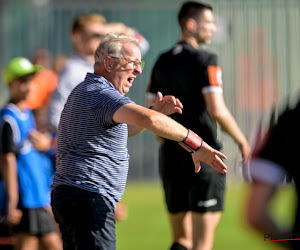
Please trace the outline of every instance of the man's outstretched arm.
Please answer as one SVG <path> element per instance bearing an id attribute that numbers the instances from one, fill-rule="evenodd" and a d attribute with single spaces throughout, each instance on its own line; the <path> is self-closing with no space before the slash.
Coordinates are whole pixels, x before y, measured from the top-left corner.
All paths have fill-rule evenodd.
<path id="1" fill-rule="evenodd" d="M 113 116 L 113 121 L 120 123 L 125 123 L 131 125 L 138 126 L 147 129 L 161 137 L 179 142 L 187 141 L 188 133 L 188 129 L 169 117 L 163 114 L 136 104 L 129 103 L 124 105 L 117 109 Z M 192 155 L 193 160 L 195 165 L 195 172 L 200 172 L 200 161 L 204 162 L 208 164 L 219 172 L 225 174 L 227 167 L 222 161 L 219 157 L 226 159 L 226 156 L 220 152 L 212 148 L 204 142 L 200 142 L 199 147 L 194 147 L 195 151 Z"/>
<path id="2" fill-rule="evenodd" d="M 169 95 L 165 96 L 164 97 L 160 91 L 159 93 L 158 91 L 156 100 L 153 100 L 153 101 L 149 107 L 151 109 L 164 114 L 169 115 L 175 113 L 182 113 L 182 110 L 183 106 L 179 99 Z M 145 129 L 139 126 L 128 124 L 128 137 L 131 137 L 140 133 Z"/>

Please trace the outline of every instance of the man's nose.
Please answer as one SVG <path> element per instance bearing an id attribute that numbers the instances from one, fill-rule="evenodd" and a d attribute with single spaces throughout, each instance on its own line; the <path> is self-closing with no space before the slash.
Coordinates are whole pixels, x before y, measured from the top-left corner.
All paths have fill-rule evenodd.
<path id="1" fill-rule="evenodd" d="M 136 73 L 137 74 L 141 74 L 142 73 L 142 69 L 140 65 L 137 65 L 134 70 Z"/>

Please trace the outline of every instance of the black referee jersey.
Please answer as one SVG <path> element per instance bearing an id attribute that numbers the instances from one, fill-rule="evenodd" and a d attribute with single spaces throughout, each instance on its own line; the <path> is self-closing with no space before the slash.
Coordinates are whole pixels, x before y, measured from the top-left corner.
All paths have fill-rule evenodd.
<path id="1" fill-rule="evenodd" d="M 154 66 L 151 77 L 151 81 L 147 91 L 156 94 L 158 90 L 164 95 L 173 95 L 181 101 L 183 105 L 183 114 L 172 114 L 171 117 L 186 127 L 192 130 L 198 134 L 210 145 L 214 148 L 220 150 L 221 144 L 217 139 L 217 127 L 215 122 L 210 116 L 207 110 L 202 92 L 214 90 L 222 91 L 221 69 L 217 63 L 217 56 L 209 51 L 196 49 L 187 43 L 183 42 L 179 42 L 170 50 L 160 55 Z"/>

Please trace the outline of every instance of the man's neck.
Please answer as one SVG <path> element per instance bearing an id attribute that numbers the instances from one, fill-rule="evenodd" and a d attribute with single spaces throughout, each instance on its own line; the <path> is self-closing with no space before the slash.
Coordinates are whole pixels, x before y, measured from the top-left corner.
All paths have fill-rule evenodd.
<path id="1" fill-rule="evenodd" d="M 94 64 L 94 55 L 88 55 L 81 53 L 77 51 L 76 51 L 75 55 L 76 54 L 80 57 L 87 62 L 91 64 Z"/>
<path id="2" fill-rule="evenodd" d="M 94 56 L 92 55 L 83 55 L 81 54 L 80 56 L 89 63 L 94 64 L 95 62 Z"/>
<path id="3" fill-rule="evenodd" d="M 8 102 L 15 104 L 13 105 L 17 106 L 20 111 L 24 111 L 25 107 L 24 105 L 24 101 L 17 101 L 12 99 Z"/>
<path id="4" fill-rule="evenodd" d="M 94 55 L 87 55 L 89 56 L 85 55 L 84 57 L 89 63 L 94 64 Z"/>
<path id="5" fill-rule="evenodd" d="M 195 48 L 196 49 L 200 48 L 199 47 L 199 45 L 197 41 L 194 37 L 190 36 L 187 36 L 181 35 L 180 40 L 181 42 L 185 42 L 189 44 Z"/>

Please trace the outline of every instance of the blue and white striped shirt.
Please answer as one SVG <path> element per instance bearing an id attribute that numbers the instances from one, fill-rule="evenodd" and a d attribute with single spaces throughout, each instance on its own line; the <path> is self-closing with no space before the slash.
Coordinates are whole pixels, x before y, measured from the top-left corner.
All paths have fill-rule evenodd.
<path id="1" fill-rule="evenodd" d="M 115 123 L 112 119 L 114 112 L 123 105 L 127 103 L 134 103 L 129 98 L 124 96 L 108 81 L 103 77 L 90 73 L 88 73 L 84 81 L 77 86 L 71 93 L 69 97 L 62 113 L 58 130 L 58 147 L 56 159 L 56 173 L 53 181 L 52 190 L 61 184 L 75 186 L 92 192 L 96 192 L 106 197 L 115 205 L 121 198 L 124 192 L 126 182 L 128 173 L 129 157 L 127 146 L 128 132 L 128 128 L 127 124 L 123 124 Z"/>

